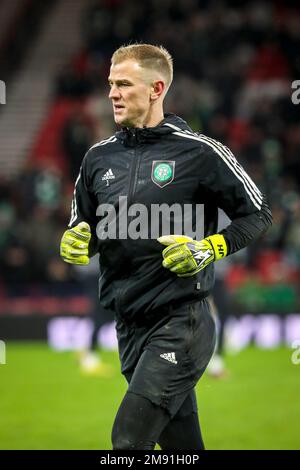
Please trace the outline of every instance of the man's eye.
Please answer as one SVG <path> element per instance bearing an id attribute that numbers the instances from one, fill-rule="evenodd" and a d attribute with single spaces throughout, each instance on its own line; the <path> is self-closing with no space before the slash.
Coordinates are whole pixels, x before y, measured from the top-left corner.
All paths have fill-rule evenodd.
<path id="1" fill-rule="evenodd" d="M 131 84 L 126 82 L 121 82 L 123 83 L 119 83 L 115 85 L 118 88 L 123 87 L 127 87 L 131 86 Z M 113 83 L 110 83 L 108 84 L 111 89 L 113 87 Z"/>

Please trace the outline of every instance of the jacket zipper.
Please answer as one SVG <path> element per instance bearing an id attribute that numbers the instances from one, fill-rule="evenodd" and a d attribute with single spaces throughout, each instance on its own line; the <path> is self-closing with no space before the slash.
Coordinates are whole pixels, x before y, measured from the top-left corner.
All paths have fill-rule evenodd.
<path id="1" fill-rule="evenodd" d="M 134 149 L 133 162 L 130 170 L 129 185 L 127 197 L 127 211 L 130 206 L 131 201 L 133 197 L 135 190 L 137 179 L 140 163 L 141 155 L 142 154 L 138 153 L 136 147 Z M 121 313 L 122 295 L 125 289 L 126 286 L 126 282 L 124 287 L 124 285 L 119 288 L 116 297 L 116 310 L 121 316 Z"/>
<path id="2" fill-rule="evenodd" d="M 133 163 L 131 169 L 129 184 L 129 187 L 127 199 L 127 207 L 129 208 L 135 191 L 140 163 L 141 156 L 141 152 L 137 152 L 136 146 L 134 149 Z"/>

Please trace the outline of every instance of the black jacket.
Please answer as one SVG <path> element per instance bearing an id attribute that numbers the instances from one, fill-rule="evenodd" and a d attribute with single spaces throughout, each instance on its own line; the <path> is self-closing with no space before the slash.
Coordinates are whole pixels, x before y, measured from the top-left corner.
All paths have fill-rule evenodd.
<path id="1" fill-rule="evenodd" d="M 229 255 L 246 246 L 264 232 L 271 223 L 271 214 L 264 197 L 234 157 L 227 147 L 208 137 L 194 133 L 182 119 L 169 113 L 158 126 L 153 128 L 124 128 L 113 136 L 93 146 L 86 154 L 75 186 L 71 217 L 69 227 L 73 227 L 81 221 L 87 221 L 91 226 L 93 235 L 90 251 L 100 253 L 101 274 L 99 283 L 100 297 L 103 306 L 112 308 L 118 317 L 130 322 L 138 317 L 139 321 L 155 312 L 157 308 L 167 304 L 204 298 L 211 292 L 214 276 L 214 266 L 210 265 L 196 276 L 189 278 L 180 278 L 162 267 L 162 245 L 154 239 L 126 239 L 123 231 L 121 236 L 114 239 L 99 240 L 96 235 L 97 223 L 106 221 L 105 214 L 96 216 L 98 204 L 111 204 L 116 212 L 117 225 L 120 221 L 120 196 L 127 197 L 127 206 L 142 204 L 151 212 L 151 204 L 179 204 L 182 209 L 184 204 L 191 204 L 195 229 L 195 216 L 200 213 L 201 233 L 198 239 L 216 233 L 218 207 L 223 210 L 233 222 L 222 232 L 227 242 Z M 127 226 L 136 218 L 128 216 Z M 150 227 L 142 226 L 143 230 L 150 233 Z M 174 220 L 170 213 L 171 227 Z M 161 232 L 162 220 L 159 225 Z"/>

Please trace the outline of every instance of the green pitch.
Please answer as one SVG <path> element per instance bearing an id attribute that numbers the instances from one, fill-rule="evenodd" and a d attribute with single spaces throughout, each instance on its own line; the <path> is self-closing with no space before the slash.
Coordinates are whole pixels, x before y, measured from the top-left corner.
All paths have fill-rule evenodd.
<path id="1" fill-rule="evenodd" d="M 110 433 L 115 413 L 127 386 L 119 371 L 118 354 L 110 352 L 103 353 L 104 360 L 114 368 L 113 378 L 85 377 L 80 374 L 74 353 L 60 353 L 51 351 L 44 343 L 7 343 L 7 365 L 0 365 L 0 449 L 110 449 Z M 197 387 L 198 403 L 204 440 L 208 449 L 300 449 L 300 402 L 299 398 L 300 382 L 300 367 L 291 363 L 291 351 L 285 348 L 269 351 L 263 351 L 251 348 L 226 359 L 230 374 L 226 379 L 216 380 L 206 376 L 202 378 Z"/>

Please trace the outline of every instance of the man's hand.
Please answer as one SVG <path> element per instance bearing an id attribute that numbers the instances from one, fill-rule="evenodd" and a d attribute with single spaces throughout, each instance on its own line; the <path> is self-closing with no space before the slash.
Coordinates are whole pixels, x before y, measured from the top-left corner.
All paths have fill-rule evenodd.
<path id="1" fill-rule="evenodd" d="M 85 222 L 80 222 L 77 226 L 64 232 L 61 240 L 60 249 L 60 254 L 64 261 L 71 264 L 84 265 L 89 264 L 88 249 L 89 244 L 91 237 L 91 232 L 89 224 Z"/>
<path id="2" fill-rule="evenodd" d="M 225 239 L 222 235 L 216 234 L 199 241 L 194 240 L 188 236 L 172 235 L 163 236 L 157 239 L 161 243 L 168 246 L 162 252 L 163 259 L 162 266 L 175 273 L 180 277 L 189 277 L 194 275 L 206 267 L 211 263 L 220 259 L 227 255 L 227 247 Z"/>

